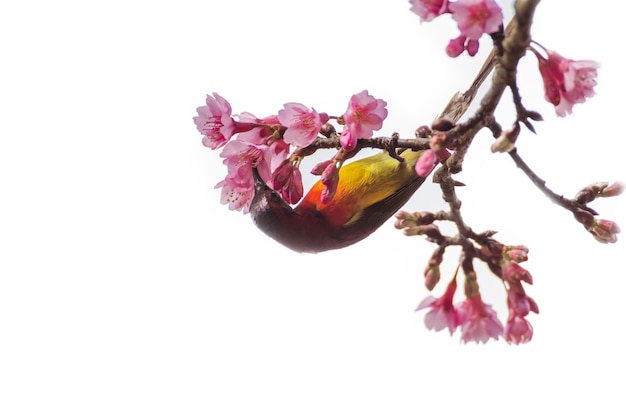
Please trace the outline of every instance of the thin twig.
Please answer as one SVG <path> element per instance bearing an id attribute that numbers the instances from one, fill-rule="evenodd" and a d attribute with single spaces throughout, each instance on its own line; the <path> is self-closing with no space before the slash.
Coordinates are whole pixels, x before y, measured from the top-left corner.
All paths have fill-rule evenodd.
<path id="1" fill-rule="evenodd" d="M 518 153 L 516 148 L 508 153 L 516 164 L 539 190 L 553 202 L 558 205 L 572 212 L 573 212 L 577 209 L 583 209 L 588 211 L 597 216 L 597 212 L 590 208 L 574 200 L 566 198 L 556 193 L 546 186 L 546 182 L 535 173 L 521 157 Z"/>

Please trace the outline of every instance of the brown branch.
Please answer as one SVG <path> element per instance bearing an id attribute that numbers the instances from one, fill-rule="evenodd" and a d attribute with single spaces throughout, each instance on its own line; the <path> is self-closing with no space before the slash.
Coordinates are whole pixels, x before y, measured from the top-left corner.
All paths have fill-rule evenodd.
<path id="1" fill-rule="evenodd" d="M 351 156 L 355 155 L 357 151 L 364 148 L 389 149 L 390 145 L 394 145 L 401 149 L 424 150 L 429 148 L 430 140 L 425 138 L 403 139 L 397 138 L 395 133 L 390 137 L 381 136 L 367 139 L 359 139 L 357 143 L 357 147 L 354 151 L 350 153 Z M 338 135 L 334 134 L 328 137 L 319 137 L 311 144 L 303 148 L 300 148 L 293 152 L 294 156 L 303 157 L 308 156 L 314 153 L 319 149 L 341 149 L 340 138 Z"/>
<path id="2" fill-rule="evenodd" d="M 454 181 L 451 175 L 461 171 L 464 158 L 476 134 L 484 127 L 490 128 L 494 134 L 501 131 L 500 125 L 496 122 L 494 112 L 506 88 L 511 88 L 514 94 L 519 118 L 527 119 L 529 115 L 522 106 L 516 83 L 516 68 L 530 43 L 530 28 L 534 12 L 539 0 L 516 1 L 516 15 L 506 28 L 502 37 L 498 38 L 494 36 L 495 45 L 488 59 L 475 80 L 479 81 L 478 85 L 473 84 L 464 95 L 456 94 L 441 115 L 457 118 L 466 110 L 480 84 L 495 65 L 492 83 L 475 115 L 466 122 L 455 126 L 449 133 L 453 139 L 454 152 L 435 173 L 433 180 L 440 184 L 443 196 L 450 208 L 449 217 L 456 225 L 460 236 L 465 238 L 464 248 L 468 250 L 472 248 L 468 245 L 470 239 L 482 244 L 486 243 L 495 232 L 489 231 L 477 235 L 464 221 L 460 212 L 461 202 L 456 194 Z"/>
<path id="3" fill-rule="evenodd" d="M 508 153 L 516 164 L 539 190 L 553 202 L 558 205 L 568 210 L 573 213 L 577 210 L 582 209 L 587 211 L 596 216 L 597 212 L 583 204 L 571 199 L 566 198 L 562 195 L 557 194 L 554 191 L 547 187 L 546 182 L 537 175 L 526 163 L 520 156 L 517 151 L 517 149 L 514 149 Z"/>

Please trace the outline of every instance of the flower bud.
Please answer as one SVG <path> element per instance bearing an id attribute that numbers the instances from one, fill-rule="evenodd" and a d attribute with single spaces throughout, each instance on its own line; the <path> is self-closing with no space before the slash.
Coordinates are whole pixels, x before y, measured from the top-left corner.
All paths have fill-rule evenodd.
<path id="1" fill-rule="evenodd" d="M 311 170 L 311 174 L 318 176 L 320 176 L 328 166 L 334 163 L 333 160 L 325 160 L 327 161 L 320 162 L 315 165 Z"/>
<path id="2" fill-rule="evenodd" d="M 446 47 L 446 52 L 448 56 L 453 58 L 459 56 L 465 49 L 465 43 L 466 37 L 462 35 L 451 40 Z"/>
<path id="3" fill-rule="evenodd" d="M 623 193 L 624 189 L 624 184 L 620 182 L 615 182 L 601 189 L 602 190 L 598 193 L 602 197 L 610 197 L 617 196 Z"/>
<path id="4" fill-rule="evenodd" d="M 416 219 L 416 223 L 419 225 L 424 225 L 431 224 L 435 221 L 435 217 L 434 213 L 430 212 L 415 212 L 414 215 Z"/>
<path id="5" fill-rule="evenodd" d="M 448 131 L 454 128 L 455 124 L 451 121 L 447 119 L 443 118 L 438 118 L 432 123 L 431 127 L 433 130 L 440 131 Z"/>
<path id="6" fill-rule="evenodd" d="M 510 260 L 518 263 L 523 262 L 528 260 L 528 255 L 529 249 L 522 245 L 517 246 L 507 246 L 505 249 L 505 253 L 506 257 Z"/>
<path id="7" fill-rule="evenodd" d="M 321 176 L 321 181 L 324 186 L 320 198 L 323 204 L 330 202 L 335 195 L 339 179 L 338 170 L 334 163 L 329 165 L 327 165 Z"/>
<path id="8" fill-rule="evenodd" d="M 468 39 L 466 43 L 465 48 L 469 56 L 473 57 L 474 56 L 475 56 L 478 51 L 479 47 L 479 41 L 476 39 L 470 39 L 472 38 Z"/>
<path id="9" fill-rule="evenodd" d="M 357 140 L 348 128 L 345 128 L 342 132 L 340 136 L 340 142 L 342 147 L 346 152 L 350 152 L 356 148 Z"/>
<path id="10" fill-rule="evenodd" d="M 440 279 L 440 265 L 428 265 L 424 273 L 425 279 L 425 286 L 427 290 L 432 291 L 439 281 Z"/>
<path id="11" fill-rule="evenodd" d="M 510 283 L 523 281 L 529 284 L 533 283 L 532 277 L 530 273 L 519 265 L 518 263 L 512 261 L 505 264 L 503 268 L 503 279 Z"/>
<path id="12" fill-rule="evenodd" d="M 601 190 L 602 190 L 608 186 L 608 183 L 604 182 L 598 183 L 591 184 L 582 189 L 576 194 L 575 199 L 578 203 L 585 204 L 589 203 L 597 198 Z"/>
<path id="13" fill-rule="evenodd" d="M 435 167 L 438 161 L 437 155 L 434 151 L 429 149 L 424 151 L 417 161 L 415 167 L 416 173 L 420 176 L 424 177 L 428 175 Z"/>
<path id="14" fill-rule="evenodd" d="M 507 153 L 513 150 L 515 146 L 515 143 L 520 132 L 520 126 L 517 122 L 510 131 L 503 131 L 496 141 L 492 144 L 491 149 L 492 152 L 505 152 Z"/>
<path id="15" fill-rule="evenodd" d="M 275 170 L 272 175 L 271 181 L 272 183 L 272 188 L 277 191 L 282 190 L 285 186 L 291 179 L 294 169 L 294 167 L 292 163 L 289 159 L 285 159 Z"/>
<path id="16" fill-rule="evenodd" d="M 336 128 L 331 124 L 327 122 L 323 124 L 320 130 L 320 134 L 328 138 L 335 134 L 336 134 Z"/>
<path id="17" fill-rule="evenodd" d="M 432 133 L 431 129 L 427 126 L 423 125 L 425 126 L 421 126 L 416 129 L 415 134 L 417 138 L 428 138 Z"/>
<path id="18" fill-rule="evenodd" d="M 430 142 L 430 146 L 432 150 L 436 151 L 444 149 L 452 145 L 452 137 L 449 133 L 445 132 L 435 132 L 432 137 Z"/>
<path id="19" fill-rule="evenodd" d="M 396 219 L 394 226 L 395 228 L 400 229 L 413 226 L 417 226 L 417 220 L 413 213 L 410 213 L 402 210 L 395 215 Z"/>
<path id="20" fill-rule="evenodd" d="M 588 231 L 593 235 L 595 239 L 602 243 L 615 243 L 617 240 L 617 234 L 621 231 L 619 227 L 615 222 L 604 219 L 598 219 L 594 221 L 593 226 Z"/>

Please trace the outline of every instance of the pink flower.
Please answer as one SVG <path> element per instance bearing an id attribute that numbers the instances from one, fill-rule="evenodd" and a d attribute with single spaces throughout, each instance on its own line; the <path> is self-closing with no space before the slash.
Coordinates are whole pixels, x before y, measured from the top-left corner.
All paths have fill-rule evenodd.
<path id="1" fill-rule="evenodd" d="M 198 116 L 193 118 L 197 128 L 204 136 L 202 141 L 204 146 L 214 149 L 221 147 L 229 140 L 233 133 L 235 124 L 231 116 L 232 110 L 229 102 L 216 93 L 213 93 L 214 97 L 207 95 L 206 102 L 206 106 L 197 107 Z"/>
<path id="2" fill-rule="evenodd" d="M 304 147 L 312 143 L 316 138 L 323 124 L 328 121 L 328 117 L 325 113 L 319 114 L 314 109 L 310 110 L 304 105 L 297 103 L 285 103 L 283 109 L 279 111 L 278 116 L 279 123 L 287 128 L 283 137 L 285 142 L 293 145 L 297 147 Z"/>
<path id="3" fill-rule="evenodd" d="M 238 181 L 241 185 L 243 179 L 247 179 L 248 183 L 252 184 L 252 167 L 256 167 L 262 179 L 266 180 L 270 178 L 270 165 L 271 153 L 269 147 L 265 145 L 259 145 L 245 141 L 238 137 L 227 144 L 219 155 L 224 158 L 223 163 L 228 167 L 228 176 L 240 179 Z"/>
<path id="4" fill-rule="evenodd" d="M 228 204 L 230 210 L 242 210 L 244 214 L 249 212 L 250 204 L 254 195 L 254 189 L 253 185 L 242 184 L 238 184 L 238 178 L 232 178 L 228 177 L 216 185 L 215 188 L 222 188 L 221 197 L 221 204 Z"/>
<path id="5" fill-rule="evenodd" d="M 379 130 L 382 126 L 383 120 L 387 117 L 386 102 L 369 95 L 367 89 L 361 92 L 352 96 L 347 109 L 343 116 L 345 123 L 354 139 L 363 138 L 368 138 L 372 136 L 374 130 Z"/>
<path id="6" fill-rule="evenodd" d="M 504 334 L 505 340 L 509 343 L 517 344 L 529 342 L 532 338 L 533 334 L 533 329 L 531 325 L 524 317 L 516 315 L 512 315 L 508 320 L 506 325 L 504 329 Z"/>
<path id="7" fill-rule="evenodd" d="M 416 172 L 420 177 L 424 177 L 428 175 L 435 167 L 438 161 L 437 153 L 431 149 L 428 149 L 423 152 L 416 162 L 415 167 Z"/>
<path id="8" fill-rule="evenodd" d="M 436 17 L 448 12 L 448 0 L 409 0 L 412 6 L 410 10 L 417 14 L 420 17 L 422 22 L 429 21 L 433 20 Z"/>
<path id="9" fill-rule="evenodd" d="M 585 102 L 586 98 L 594 96 L 595 92 L 593 89 L 596 84 L 597 71 L 599 64 L 593 61 L 577 61 L 564 58 L 557 53 L 547 50 L 547 59 L 535 52 L 539 62 L 539 69 L 544 83 L 545 99 L 556 107 L 556 112 L 558 116 L 562 117 L 572 113 L 573 104 Z"/>
<path id="10" fill-rule="evenodd" d="M 426 313 L 424 321 L 427 328 L 432 330 L 439 331 L 447 327 L 451 335 L 461 323 L 462 319 L 461 315 L 453 303 L 454 294 L 457 286 L 456 279 L 453 279 L 448 285 L 443 295 L 439 299 L 432 296 L 427 296 L 418 306 L 416 310 L 430 308 L 430 312 Z"/>
<path id="11" fill-rule="evenodd" d="M 303 194 L 303 187 L 301 174 L 299 170 L 290 160 L 286 159 L 273 171 L 271 182 L 273 189 L 279 192 L 284 200 L 288 203 L 293 204 L 299 201 Z"/>
<path id="12" fill-rule="evenodd" d="M 256 167 L 262 179 L 266 180 L 270 178 L 270 168 L 271 152 L 269 146 L 255 144 L 244 141 L 239 138 L 236 138 L 226 144 L 220 155 L 225 158 L 223 162 L 227 167 L 228 173 L 225 179 L 216 185 L 216 188 L 222 188 L 222 195 L 221 204 L 229 204 L 229 209 L 234 210 L 242 210 L 247 214 L 254 192 L 254 188 L 252 168 Z"/>
<path id="13" fill-rule="evenodd" d="M 475 293 L 460 304 L 459 311 L 462 317 L 461 330 L 462 333 L 461 340 L 465 342 L 474 341 L 478 343 L 485 343 L 491 338 L 498 339 L 503 333 L 503 327 L 496 314 L 490 305 L 484 304 L 479 293 Z"/>
<path id="14" fill-rule="evenodd" d="M 449 8 L 453 18 L 456 21 L 461 34 L 472 40 L 477 40 L 485 33 L 490 34 L 498 31 L 503 21 L 503 16 L 501 8 L 496 4 L 494 0 L 459 0 L 453 3 L 450 3 Z"/>

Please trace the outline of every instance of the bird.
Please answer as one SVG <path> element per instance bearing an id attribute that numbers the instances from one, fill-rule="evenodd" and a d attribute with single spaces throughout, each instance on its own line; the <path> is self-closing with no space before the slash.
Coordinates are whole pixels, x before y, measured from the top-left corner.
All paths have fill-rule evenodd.
<path id="1" fill-rule="evenodd" d="M 250 207 L 250 213 L 253 221 L 260 230 L 281 244 L 294 251 L 301 253 L 316 253 L 343 248 L 354 244 L 368 237 L 403 206 L 423 183 L 425 179 L 415 172 L 415 164 L 422 152 L 408 149 L 399 154 L 400 159 L 390 155 L 387 150 L 341 166 L 338 172 L 339 178 L 335 194 L 328 202 L 322 203 L 321 196 L 324 186 L 321 181 L 317 181 L 295 208 L 287 204 L 278 193 L 268 187 L 255 170 L 254 175 L 254 194 Z"/>

